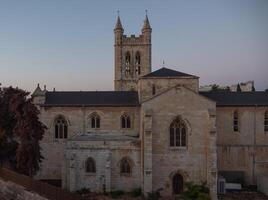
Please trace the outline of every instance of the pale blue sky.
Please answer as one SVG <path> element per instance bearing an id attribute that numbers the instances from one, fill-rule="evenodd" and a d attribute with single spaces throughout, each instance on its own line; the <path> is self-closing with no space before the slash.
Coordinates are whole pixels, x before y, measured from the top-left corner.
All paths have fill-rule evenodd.
<path id="1" fill-rule="evenodd" d="M 54 87 L 58 90 L 113 90 L 114 63 L 113 38 L 113 30 L 118 9 L 120 12 L 121 19 L 126 34 L 139 34 L 142 26 L 146 8 L 153 31 L 152 61 L 154 70 L 160 68 L 164 58 L 166 67 L 199 76 L 201 85 L 215 83 L 226 85 L 249 80 L 255 80 L 256 89 L 262 90 L 268 87 L 268 0 L 262 0 L 169 0 L 137 0 L 133 1 L 125 0 L 43 0 L 0 0 L 0 82 L 5 86 L 11 85 L 20 87 L 30 91 L 34 89 L 37 83 L 46 84 L 50 90 Z"/>

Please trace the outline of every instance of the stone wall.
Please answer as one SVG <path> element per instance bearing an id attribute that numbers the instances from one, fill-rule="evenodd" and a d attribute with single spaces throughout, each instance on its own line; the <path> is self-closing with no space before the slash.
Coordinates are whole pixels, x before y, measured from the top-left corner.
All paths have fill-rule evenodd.
<path id="1" fill-rule="evenodd" d="M 266 107 L 217 107 L 217 111 L 218 151 L 218 166 L 219 170 L 226 171 L 243 171 L 245 174 L 245 183 L 249 185 L 254 184 L 255 186 L 257 177 L 262 174 L 268 174 L 268 133 L 264 131 L 264 114 L 267 109 Z M 233 131 L 233 114 L 234 110 L 238 112 L 239 120 L 239 131 L 237 132 Z"/>
<path id="2" fill-rule="evenodd" d="M 44 137 L 41 142 L 42 154 L 45 158 L 41 164 L 41 169 L 35 178 L 40 179 L 61 179 L 66 176 L 64 171 L 63 173 L 61 168 L 65 165 L 64 158 L 67 139 L 56 139 L 54 131 L 54 122 L 57 116 L 63 116 L 68 122 L 68 138 L 71 138 L 78 134 L 89 132 L 102 133 L 104 132 L 114 134 L 121 134 L 132 135 L 136 136 L 139 135 L 139 107 L 116 107 L 114 108 L 106 107 L 49 107 L 49 108 L 41 107 L 40 119 L 48 128 L 45 133 Z M 94 112 L 98 113 L 101 119 L 101 124 L 100 128 L 96 129 L 92 129 L 90 126 L 90 120 L 89 116 Z M 121 116 L 126 113 L 131 117 L 131 129 L 121 129 Z"/>
<path id="3" fill-rule="evenodd" d="M 67 185 L 70 185 L 70 190 L 73 191 L 78 190 L 82 188 L 90 188 L 91 191 L 99 192 L 119 190 L 130 191 L 137 188 L 141 188 L 140 161 L 140 143 L 138 139 L 133 139 L 129 141 L 126 140 L 122 141 L 114 140 L 106 141 L 104 137 L 102 141 L 77 141 L 73 140 L 68 142 L 67 153 L 66 157 L 67 161 L 67 169 L 70 173 Z M 128 176 L 120 174 L 120 162 L 122 158 L 128 158 L 130 162 L 131 166 L 131 174 Z M 89 157 L 93 158 L 96 164 L 96 173 L 87 173 L 85 167 L 85 162 Z"/>
<path id="4" fill-rule="evenodd" d="M 0 179 L 0 199 L 3 200 L 49 200 L 35 193 L 25 190 L 25 188 L 23 187 L 8 181 L 4 181 L 3 179 Z"/>
<path id="5" fill-rule="evenodd" d="M 142 110 L 150 111 L 152 118 L 152 122 L 145 122 L 144 126 L 147 127 L 146 123 L 151 124 L 151 133 L 147 130 L 143 130 L 144 146 L 144 166 L 147 166 L 150 173 L 150 166 L 152 166 L 152 188 L 154 191 L 163 188 L 162 195 L 165 196 L 170 196 L 173 194 L 172 187 L 172 179 L 175 174 L 179 173 L 183 176 L 184 182 L 192 181 L 198 183 L 207 182 L 211 190 L 212 199 L 216 199 L 217 171 L 216 159 L 217 161 L 216 147 L 215 111 L 216 107 L 215 103 L 201 96 L 193 91 L 182 86 L 178 86 L 146 102 L 142 106 Z M 169 127 L 173 120 L 179 116 L 186 123 L 187 129 L 187 147 L 170 147 L 169 142 Z M 147 168 L 145 168 L 144 178 L 149 180 L 146 176 L 146 172 Z M 152 141 L 151 140 L 149 136 L 151 135 Z"/>
<path id="6" fill-rule="evenodd" d="M 156 91 L 155 95 L 159 94 L 163 92 L 168 89 L 177 85 L 182 85 L 191 89 L 197 92 L 199 87 L 199 82 L 198 78 L 187 77 L 177 78 L 150 78 L 144 77 L 140 79 L 138 84 L 139 96 L 141 102 L 142 102 L 152 97 L 153 96 L 152 91 L 153 86 L 155 87 L 155 91 Z"/>

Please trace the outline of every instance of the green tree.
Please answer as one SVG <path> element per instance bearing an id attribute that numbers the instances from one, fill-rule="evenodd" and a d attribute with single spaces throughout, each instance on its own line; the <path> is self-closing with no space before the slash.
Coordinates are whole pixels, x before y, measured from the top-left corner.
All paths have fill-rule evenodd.
<path id="1" fill-rule="evenodd" d="M 209 191 L 209 190 L 205 184 L 205 183 L 201 185 L 198 185 L 191 182 L 187 183 L 186 184 L 186 189 L 182 194 L 182 199 L 185 200 L 210 200 Z"/>
<path id="2" fill-rule="evenodd" d="M 237 85 L 237 92 L 241 92 L 242 91 L 239 83 Z"/>
<path id="3" fill-rule="evenodd" d="M 0 160 L 2 164 L 8 162 L 17 171 L 26 175 L 33 176 L 39 169 L 39 165 L 43 157 L 42 157 L 39 143 L 43 136 L 46 127 L 39 121 L 38 117 L 39 111 L 32 102 L 33 100 L 32 98 L 28 98 L 29 93 L 22 90 L 10 87 L 0 90 L 0 156 Z"/>

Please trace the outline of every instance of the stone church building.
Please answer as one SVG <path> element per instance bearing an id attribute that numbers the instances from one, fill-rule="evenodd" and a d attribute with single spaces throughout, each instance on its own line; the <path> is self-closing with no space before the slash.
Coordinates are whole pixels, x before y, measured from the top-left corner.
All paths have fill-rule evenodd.
<path id="1" fill-rule="evenodd" d="M 119 190 L 130 191 L 136 188 L 141 188 L 144 193 L 155 191 L 161 188 L 161 196 L 168 196 L 179 195 L 185 188 L 185 183 L 190 181 L 200 184 L 205 182 L 209 188 L 212 199 L 216 199 L 218 175 L 222 172 L 226 174 L 239 172 L 243 178 L 245 185 L 255 185 L 259 176 L 268 175 L 268 93 L 262 92 L 199 92 L 199 77 L 166 68 L 162 68 L 152 72 L 151 41 L 152 28 L 146 15 L 140 36 L 126 36 L 118 16 L 114 32 L 114 49 L 115 53 L 114 74 L 114 91 L 53 91 L 41 90 L 39 85 L 33 94 L 35 104 L 40 108 L 40 120 L 48 127 L 41 142 L 43 159 L 40 170 L 36 178 L 44 180 L 59 180 L 63 188 L 73 191 L 85 188 L 98 192 Z"/>

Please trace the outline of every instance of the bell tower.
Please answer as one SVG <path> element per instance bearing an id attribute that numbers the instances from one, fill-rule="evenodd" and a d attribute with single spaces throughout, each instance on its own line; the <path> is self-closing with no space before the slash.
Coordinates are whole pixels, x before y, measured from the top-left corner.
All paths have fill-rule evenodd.
<path id="1" fill-rule="evenodd" d="M 114 29 L 115 41 L 114 45 L 115 57 L 115 70 L 114 87 L 115 91 L 128 91 L 132 90 L 137 91 L 137 83 L 139 77 L 151 72 L 151 35 L 152 31 L 147 14 L 146 14 L 142 31 L 141 35 L 137 36 L 133 35 L 129 36 L 124 35 L 124 30 L 119 16 L 118 14 L 116 25 Z"/>

